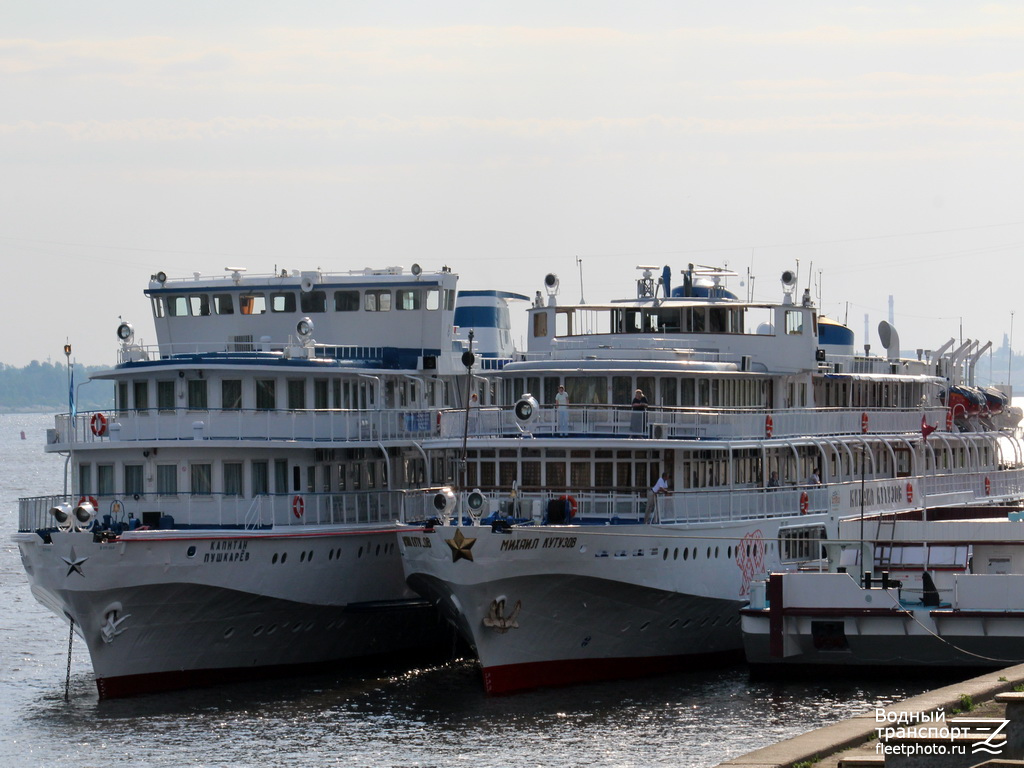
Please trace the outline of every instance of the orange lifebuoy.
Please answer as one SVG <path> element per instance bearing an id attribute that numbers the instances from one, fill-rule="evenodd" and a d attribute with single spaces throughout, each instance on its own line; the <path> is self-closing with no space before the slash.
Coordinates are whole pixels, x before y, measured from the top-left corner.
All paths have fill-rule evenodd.
<path id="1" fill-rule="evenodd" d="M 809 497 L 806 491 L 801 492 L 799 506 L 801 515 L 807 515 L 809 508 Z"/>
<path id="2" fill-rule="evenodd" d="M 292 512 L 296 518 L 302 518 L 304 511 L 304 500 L 301 496 L 297 495 L 293 498 L 292 505 Z"/>
<path id="3" fill-rule="evenodd" d="M 869 417 L 867 412 L 863 412 L 861 418 L 861 425 L 862 433 L 868 433 L 869 429 Z"/>
<path id="4" fill-rule="evenodd" d="M 577 513 L 578 507 L 577 500 L 573 496 L 569 495 L 564 495 L 560 497 L 560 500 L 568 502 L 570 511 L 570 516 L 575 517 Z"/>
<path id="5" fill-rule="evenodd" d="M 991 482 L 989 477 L 985 477 L 984 481 L 985 495 L 991 495 Z"/>
<path id="6" fill-rule="evenodd" d="M 765 422 L 765 434 L 766 438 L 771 438 L 773 435 L 773 419 L 770 414 L 766 415 Z"/>
<path id="7" fill-rule="evenodd" d="M 906 496 L 908 504 L 913 502 L 913 487 L 912 483 L 908 482 L 906 486 Z"/>
<path id="8" fill-rule="evenodd" d="M 90 423 L 92 433 L 96 436 L 102 436 L 106 434 L 107 430 L 107 419 L 103 413 L 98 412 L 93 414 Z"/>
<path id="9" fill-rule="evenodd" d="M 953 426 L 954 418 L 952 408 L 947 409 L 946 420 L 946 431 L 950 432 L 953 430 Z"/>
<path id="10" fill-rule="evenodd" d="M 98 511 L 98 502 L 95 496 L 87 496 L 83 495 L 78 502 L 78 506 L 80 506 L 87 502 L 93 507 L 94 511 Z"/>

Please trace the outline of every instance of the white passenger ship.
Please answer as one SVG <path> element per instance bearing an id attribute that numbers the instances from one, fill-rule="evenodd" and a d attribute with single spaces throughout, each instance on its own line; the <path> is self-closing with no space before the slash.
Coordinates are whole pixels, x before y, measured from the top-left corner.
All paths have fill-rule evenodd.
<path id="1" fill-rule="evenodd" d="M 457 328 L 460 314 L 471 317 L 488 369 L 498 369 L 511 354 L 506 298 L 522 298 L 498 291 L 472 291 L 456 302 L 456 275 L 447 268 L 429 275 L 415 265 L 410 272 L 397 267 L 340 274 L 286 271 L 259 277 L 234 267 L 222 276 L 170 280 L 161 272 L 148 285 L 158 343 L 144 346 L 126 321 L 119 326 L 120 354 L 117 366 L 95 378 L 112 383 L 114 410 L 58 415 L 45 449 L 68 457 L 63 494 L 21 500 L 17 542 L 34 596 L 71 624 L 88 645 L 102 698 L 296 670 L 351 658 L 428 649 L 449 632 L 432 607 L 406 587 L 394 536 L 407 490 L 430 484 L 431 471 L 421 443 L 439 434 L 439 411 L 459 404 L 454 383 L 468 344 L 466 329 Z"/>
<path id="2" fill-rule="evenodd" d="M 399 536 L 408 584 L 440 606 L 477 651 L 489 693 L 694 667 L 709 657 L 738 655 L 742 646 L 738 615 L 755 577 L 820 557 L 820 540 L 835 538 L 838 519 L 852 513 L 1019 502 L 1024 484 L 1021 448 L 1008 432 L 1020 419 L 1000 392 L 990 391 L 991 404 L 974 409 L 973 368 L 985 348 L 968 340 L 902 359 L 896 330 L 882 322 L 883 356 L 855 351 L 852 330 L 819 314 L 806 290 L 799 296 L 794 272 L 783 273 L 780 301 L 765 303 L 737 299 L 723 285 L 730 272 L 689 266 L 675 290 L 668 267 L 659 278 L 646 267 L 634 298 L 601 305 L 559 305 L 556 276 L 549 275 L 529 310 L 527 355 L 477 383 L 480 393 L 506 404 L 442 416 L 440 437 L 423 442 L 428 457 L 446 456 L 454 485 L 433 499 L 438 513 L 435 527 Z M 666 471 L 672 493 L 658 496 L 645 525 L 648 491 Z M 638 388 L 647 400 L 647 410 L 630 405 Z M 568 393 L 568 406 L 556 403 L 559 385 Z"/>

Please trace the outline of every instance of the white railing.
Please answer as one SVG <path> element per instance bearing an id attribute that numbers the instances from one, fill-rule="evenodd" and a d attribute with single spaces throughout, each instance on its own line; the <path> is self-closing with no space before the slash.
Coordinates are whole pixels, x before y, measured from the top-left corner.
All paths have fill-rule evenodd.
<path id="1" fill-rule="evenodd" d="M 626 437 L 726 439 L 796 438 L 811 436 L 865 434 L 920 434 L 922 414 L 930 424 L 945 424 L 945 408 L 899 410 L 895 409 L 794 409 L 767 411 L 759 410 L 679 408 L 651 408 L 644 412 L 635 412 L 626 406 L 568 406 L 565 432 L 575 435 Z M 538 436 L 560 435 L 559 415 L 554 407 L 541 407 L 528 424 L 517 422 L 512 408 L 485 407 L 471 410 L 468 427 L 470 436 L 514 436 L 526 433 Z M 449 410 L 440 413 L 440 437 L 460 438 L 466 428 L 465 411 Z"/>
<path id="2" fill-rule="evenodd" d="M 402 517 L 402 491 L 366 491 L 339 493 L 309 493 L 278 495 L 262 495 L 252 499 L 223 495 L 204 496 L 187 494 L 172 496 L 143 495 L 137 499 L 118 496 L 90 495 L 82 498 L 96 502 L 97 521 L 101 527 L 113 522 L 129 527 L 133 518 L 141 524 L 157 527 L 262 529 L 314 525 L 384 524 L 397 521 Z M 48 511 L 58 503 L 78 504 L 79 498 L 55 495 L 19 499 L 19 531 L 25 532 L 56 527 Z"/>
<path id="3" fill-rule="evenodd" d="M 48 437 L 48 445 L 62 447 L 72 443 L 121 442 L 167 440 L 277 440 L 323 442 L 373 441 L 398 439 L 419 440 L 437 435 L 437 411 L 421 409 L 381 410 L 261 410 L 241 409 L 194 411 L 183 409 L 163 410 L 154 409 L 142 411 L 103 412 L 104 424 L 93 422 L 94 412 L 79 413 L 73 419 L 67 414 L 56 415 L 54 431 Z"/>

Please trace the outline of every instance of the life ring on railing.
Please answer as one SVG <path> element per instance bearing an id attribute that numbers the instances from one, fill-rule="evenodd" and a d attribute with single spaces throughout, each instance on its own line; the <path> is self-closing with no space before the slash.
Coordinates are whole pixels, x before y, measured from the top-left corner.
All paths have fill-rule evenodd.
<path id="1" fill-rule="evenodd" d="M 986 496 L 991 495 L 991 482 L 990 478 L 986 476 L 984 480 L 984 487 Z"/>
<path id="2" fill-rule="evenodd" d="M 806 491 L 802 491 L 800 496 L 799 505 L 800 514 L 805 516 L 808 512 L 809 508 L 809 497 Z"/>
<path id="3" fill-rule="evenodd" d="M 570 517 L 575 517 L 577 513 L 578 509 L 578 502 L 573 496 L 569 495 L 564 495 L 560 497 L 560 500 L 568 502 L 570 514 Z"/>
<path id="4" fill-rule="evenodd" d="M 765 422 L 765 437 L 770 439 L 773 435 L 773 419 L 770 414 L 766 415 Z"/>
<path id="5" fill-rule="evenodd" d="M 78 502 L 78 506 L 82 506 L 83 504 L 88 502 L 92 506 L 94 511 L 98 511 L 98 502 L 95 496 L 88 495 L 90 496 L 82 495 Z"/>
<path id="6" fill-rule="evenodd" d="M 298 495 L 293 497 L 292 508 L 293 515 L 297 518 L 302 518 L 304 511 L 304 500 L 302 496 Z"/>
<path id="7" fill-rule="evenodd" d="M 91 417 L 90 424 L 91 430 L 94 435 L 99 437 L 104 436 L 107 432 L 107 419 L 103 413 L 97 412 Z"/>
<path id="8" fill-rule="evenodd" d="M 908 504 L 913 503 L 913 485 L 909 481 L 906 485 L 906 498 Z"/>
<path id="9" fill-rule="evenodd" d="M 869 416 L 867 412 L 862 412 L 861 419 L 861 427 L 862 433 L 868 433 L 869 429 Z"/>
<path id="10" fill-rule="evenodd" d="M 946 417 L 946 431 L 949 432 L 953 431 L 953 426 L 954 418 L 952 409 L 948 407 Z"/>

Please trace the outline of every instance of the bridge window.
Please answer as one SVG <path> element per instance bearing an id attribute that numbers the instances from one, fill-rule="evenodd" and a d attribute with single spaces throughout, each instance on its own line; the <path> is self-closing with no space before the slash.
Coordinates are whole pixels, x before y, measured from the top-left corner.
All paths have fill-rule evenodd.
<path id="1" fill-rule="evenodd" d="M 167 315 L 170 317 L 183 317 L 189 315 L 189 307 L 187 297 L 182 295 L 175 295 L 173 296 L 167 296 L 165 300 L 166 301 Z"/>
<path id="2" fill-rule="evenodd" d="M 357 311 L 359 308 L 359 292 L 355 290 L 342 290 L 334 292 L 335 311 Z"/>
<path id="3" fill-rule="evenodd" d="M 437 289 L 429 289 L 426 294 L 426 309 L 429 311 L 433 311 L 440 308 L 440 291 Z"/>
<path id="4" fill-rule="evenodd" d="M 420 291 L 411 289 L 403 290 L 396 291 L 397 297 L 396 308 L 399 310 L 417 310 L 421 309 L 422 303 L 422 296 Z"/>
<path id="5" fill-rule="evenodd" d="M 295 312 L 296 308 L 295 293 L 271 293 L 271 310 L 274 312 Z"/>
<path id="6" fill-rule="evenodd" d="M 213 302 L 214 312 L 219 315 L 233 314 L 234 312 L 232 296 L 229 294 L 213 294 Z"/>
<path id="7" fill-rule="evenodd" d="M 190 310 L 192 316 L 206 316 L 210 315 L 209 297 L 203 293 L 198 295 L 189 295 L 189 302 Z"/>
<path id="8" fill-rule="evenodd" d="M 240 313 L 244 315 L 256 315 L 266 313 L 266 297 L 262 294 L 252 294 L 239 297 L 239 305 Z"/>
<path id="9" fill-rule="evenodd" d="M 303 313 L 322 313 L 326 311 L 326 293 L 323 291 L 310 291 L 309 293 L 300 293 L 300 308 Z"/>
<path id="10" fill-rule="evenodd" d="M 386 311 L 390 311 L 392 306 L 392 295 L 390 291 L 386 290 L 367 290 L 364 295 L 364 310 L 369 312 Z"/>
<path id="11" fill-rule="evenodd" d="M 804 321 L 802 310 L 786 310 L 786 334 L 798 335 L 803 333 Z"/>

